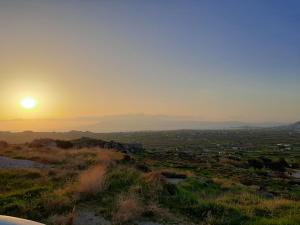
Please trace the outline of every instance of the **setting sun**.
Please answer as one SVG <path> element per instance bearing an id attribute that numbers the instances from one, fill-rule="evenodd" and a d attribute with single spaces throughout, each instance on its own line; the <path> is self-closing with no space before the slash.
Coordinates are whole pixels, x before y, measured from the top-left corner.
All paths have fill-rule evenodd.
<path id="1" fill-rule="evenodd" d="M 21 106 L 26 109 L 32 109 L 36 107 L 37 105 L 37 100 L 35 98 L 31 97 L 25 97 L 27 98 L 23 98 L 20 102 Z"/>

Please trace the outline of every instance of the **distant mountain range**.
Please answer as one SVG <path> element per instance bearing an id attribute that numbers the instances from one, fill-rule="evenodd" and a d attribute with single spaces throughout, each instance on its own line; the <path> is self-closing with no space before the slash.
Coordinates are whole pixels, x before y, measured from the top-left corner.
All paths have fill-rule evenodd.
<path id="1" fill-rule="evenodd" d="M 127 131 L 133 132 L 144 131 L 180 130 L 186 129 L 187 130 L 197 130 L 238 129 L 244 130 L 245 129 L 269 129 L 274 130 L 274 129 L 287 131 L 300 132 L 300 122 L 286 125 L 273 123 L 253 124 L 237 122 L 205 122 L 185 120 L 175 120 L 169 117 L 153 116 L 144 119 L 148 116 L 141 115 L 143 116 L 132 116 L 125 118 L 120 116 L 117 120 L 115 117 L 111 117 L 101 120 L 100 122 L 94 123 L 95 118 L 82 118 L 81 121 L 91 122 L 90 125 L 84 125 L 73 131 L 47 132 L 40 132 L 26 131 L 20 132 L 0 131 L 0 141 L 3 140 L 13 143 L 21 143 L 30 142 L 35 139 L 43 138 L 62 139 L 68 140 L 86 137 L 107 140 L 116 140 L 121 136 L 123 137 L 127 135 Z M 90 131 L 83 131 L 88 130 Z"/>
<path id="2" fill-rule="evenodd" d="M 132 131 L 167 130 L 190 129 L 234 129 L 244 127 L 268 127 L 284 125 L 281 123 L 249 123 L 236 121 L 214 122 L 194 120 L 189 119 L 164 116 L 142 115 L 125 115 L 123 116 L 110 116 L 98 118 L 98 121 L 93 124 L 86 125 L 75 130 L 86 130 L 96 132 L 105 132 Z"/>
<path id="3" fill-rule="evenodd" d="M 286 125 L 286 124 L 270 122 L 262 123 L 251 123 L 235 121 L 215 122 L 200 121 L 193 119 L 167 116 L 155 115 L 135 114 L 133 115 L 122 115 L 98 117 L 90 117 L 70 119 L 37 120 L 22 120 L 0 121 L 0 130 L 19 131 L 29 130 L 40 131 L 66 131 L 73 130 L 97 132 L 120 132 L 135 131 L 166 130 L 189 129 L 231 129 L 252 127 L 269 127 Z"/>
<path id="4" fill-rule="evenodd" d="M 300 121 L 298 122 L 297 122 L 289 126 L 290 128 L 296 131 L 300 132 Z"/>

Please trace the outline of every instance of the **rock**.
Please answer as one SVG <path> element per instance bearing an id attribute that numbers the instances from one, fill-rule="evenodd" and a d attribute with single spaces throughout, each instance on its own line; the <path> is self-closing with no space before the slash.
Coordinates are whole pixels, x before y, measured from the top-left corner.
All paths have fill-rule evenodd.
<path id="1" fill-rule="evenodd" d="M 102 217 L 98 215 L 93 211 L 85 210 L 76 213 L 74 220 L 74 225 L 111 225 L 111 222 Z"/>

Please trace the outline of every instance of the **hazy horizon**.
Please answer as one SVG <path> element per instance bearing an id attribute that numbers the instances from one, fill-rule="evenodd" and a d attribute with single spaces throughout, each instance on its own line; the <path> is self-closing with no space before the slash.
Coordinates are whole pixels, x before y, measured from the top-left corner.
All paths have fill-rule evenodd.
<path id="1" fill-rule="evenodd" d="M 235 0 L 221 1 L 201 0 L 175 1 L 138 1 L 134 0 L 120 1 L 68 1 L 10 0 L 0 2 L 0 24 L 1 28 L 0 45 L 0 130 L 47 130 L 94 126 L 98 121 L 86 122 L 79 118 L 98 118 L 122 115 L 135 115 L 142 114 L 151 116 L 160 115 L 181 120 L 209 122 L 216 123 L 238 121 L 246 124 L 275 123 L 292 123 L 299 120 L 300 110 L 300 97 L 299 93 L 300 79 L 300 44 L 300 2 L 291 0 L 285 1 L 239 1 Z M 140 121 L 134 128 L 179 127 L 180 123 L 152 122 L 149 118 L 146 122 Z M 30 110 L 30 101 L 20 106 L 20 102 L 29 97 L 35 98 L 36 104 Z M 56 123 L 50 123 L 49 119 L 61 121 Z M 71 124 L 63 121 L 74 120 Z M 182 123 L 182 128 L 186 128 L 187 124 Z M 118 125 L 111 125 L 113 130 Z M 123 128 L 127 124 L 122 122 Z M 106 122 L 105 127 L 110 125 Z"/>
<path id="2" fill-rule="evenodd" d="M 66 132 L 74 130 L 79 131 L 102 132 L 120 132 L 143 131 L 177 130 L 184 129 L 193 129 L 197 130 L 214 129 L 231 129 L 247 127 L 273 127 L 292 124 L 297 121 L 286 122 L 274 121 L 246 122 L 242 121 L 203 121 L 196 118 L 190 117 L 158 115 L 142 114 L 128 114 L 126 115 L 115 115 L 96 117 L 84 117 L 60 119 L 26 119 L 0 120 L 0 131 L 6 131 L 19 132 L 26 131 L 47 132 L 51 131 L 58 132 Z"/>

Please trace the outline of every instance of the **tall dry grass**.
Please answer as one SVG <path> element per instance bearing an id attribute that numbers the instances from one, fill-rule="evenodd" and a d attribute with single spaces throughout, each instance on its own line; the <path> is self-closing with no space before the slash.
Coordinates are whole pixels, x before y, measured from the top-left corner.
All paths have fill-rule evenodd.
<path id="1" fill-rule="evenodd" d="M 97 155 L 93 157 L 95 160 L 96 166 L 93 166 L 82 172 L 79 176 L 78 192 L 82 195 L 94 195 L 102 191 L 104 187 L 105 183 L 105 175 L 107 171 L 108 167 L 112 166 L 117 160 L 121 160 L 123 156 L 121 155 L 123 154 L 115 151 L 103 149 L 97 149 L 97 151 L 94 150 L 96 149 L 82 149 L 76 154 L 78 155 L 85 156 L 85 157 L 90 154 L 95 154 Z"/>
<path id="2" fill-rule="evenodd" d="M 104 186 L 105 176 L 107 169 L 106 165 L 100 165 L 93 167 L 81 173 L 79 177 L 78 192 L 82 195 L 94 195 L 102 191 Z"/>
<path id="3" fill-rule="evenodd" d="M 141 216 L 144 210 L 143 206 L 140 200 L 137 195 L 132 194 L 128 194 L 126 195 L 122 195 L 118 200 L 117 204 L 117 208 L 112 217 L 113 224 L 123 224 L 129 222 L 138 218 Z"/>

